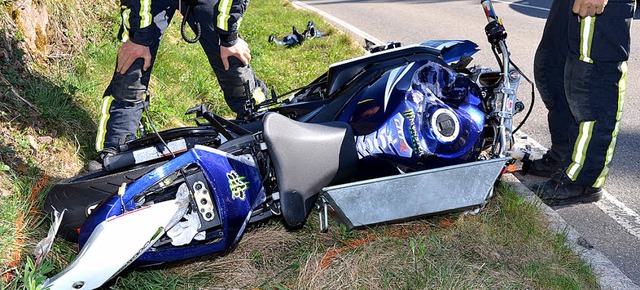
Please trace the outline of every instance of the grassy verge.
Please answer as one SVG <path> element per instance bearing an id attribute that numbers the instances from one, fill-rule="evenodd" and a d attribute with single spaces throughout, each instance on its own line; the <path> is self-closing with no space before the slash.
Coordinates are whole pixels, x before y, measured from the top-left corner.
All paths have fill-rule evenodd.
<path id="1" fill-rule="evenodd" d="M 155 269 L 139 269 L 126 273 L 111 285 L 118 289 L 155 289 L 161 285 L 170 285 L 177 289 L 198 289 L 207 287 L 277 289 L 454 289 L 598 289 L 591 271 L 564 246 L 565 236 L 552 234 L 545 226 L 536 207 L 527 203 L 510 188 L 499 186 L 496 198 L 478 215 L 452 215 L 349 232 L 335 224 L 331 224 L 329 233 L 319 234 L 315 221 L 307 223 L 301 231 L 288 232 L 276 221 L 248 232 L 233 252 L 220 256 L 210 257 Z"/>
<path id="2" fill-rule="evenodd" d="M 299 231 L 286 231 L 277 220 L 250 231 L 233 251 L 219 256 L 211 256 L 162 267 L 128 270 L 108 285 L 116 289 L 282 288 L 540 288 L 584 289 L 597 288 L 589 269 L 563 246 L 564 237 L 549 233 L 535 207 L 527 204 L 510 189 L 500 187 L 498 196 L 477 216 L 454 215 L 348 232 L 334 223 L 329 234 L 319 234 L 314 218 Z M 85 161 L 95 156 L 92 148 L 100 99 L 112 73 L 118 44 L 114 37 L 117 30 L 117 1 L 103 1 L 101 6 L 78 0 L 39 1 L 50 13 L 49 49 L 40 60 L 21 49 L 24 37 L 20 32 L 19 10 L 13 1 L 0 1 L 0 55 L 2 77 L 8 81 L 0 83 L 0 260 L 2 279 L 1 289 L 35 289 L 45 276 L 62 269 L 75 255 L 78 246 L 58 240 L 48 260 L 34 270 L 32 250 L 38 240 L 44 237 L 47 226 L 41 211 L 43 197 L 52 182 L 74 175 Z M 325 71 L 329 64 L 363 54 L 352 41 L 325 23 L 316 15 L 294 9 L 284 0 L 253 1 L 242 25 L 242 34 L 252 48 L 252 64 L 258 76 L 278 92 L 284 92 L 307 83 Z M 180 39 L 176 18 L 161 46 L 151 82 L 151 111 L 158 128 L 167 128 L 189 123 L 183 113 L 194 104 L 205 103 L 220 114 L 229 114 L 213 74 L 199 46 L 186 43 Z M 303 30 L 308 21 L 313 21 L 325 37 L 311 40 L 298 47 L 284 48 L 267 42 L 268 36 L 274 34 L 280 37 L 291 32 L 292 24 Z"/>

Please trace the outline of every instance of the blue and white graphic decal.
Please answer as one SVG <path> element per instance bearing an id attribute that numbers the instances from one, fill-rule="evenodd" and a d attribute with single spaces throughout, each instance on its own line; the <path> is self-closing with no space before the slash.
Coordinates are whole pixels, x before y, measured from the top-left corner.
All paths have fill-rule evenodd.
<path id="1" fill-rule="evenodd" d="M 396 87 L 397 83 L 401 80 L 406 73 L 410 71 L 414 63 L 410 63 L 409 65 L 403 67 L 397 68 L 391 71 L 389 77 L 387 81 L 387 85 L 385 91 L 383 111 L 387 111 L 387 107 L 389 102 L 389 98 L 391 97 L 392 90 Z M 401 69 L 403 71 L 400 73 Z"/>
<path id="2" fill-rule="evenodd" d="M 376 131 L 370 134 L 363 136 L 357 136 L 356 141 L 356 148 L 361 158 L 372 155 L 381 154 L 387 154 L 410 158 L 412 156 L 413 152 L 410 141 L 408 143 L 405 133 L 405 117 L 400 113 L 396 113 L 393 117 Z"/>

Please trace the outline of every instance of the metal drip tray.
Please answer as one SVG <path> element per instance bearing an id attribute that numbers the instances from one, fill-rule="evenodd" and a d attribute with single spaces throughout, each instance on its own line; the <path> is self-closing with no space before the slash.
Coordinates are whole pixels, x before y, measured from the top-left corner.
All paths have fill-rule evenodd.
<path id="1" fill-rule="evenodd" d="M 394 222 L 431 215 L 470 209 L 482 206 L 492 194 L 494 184 L 505 164 L 510 158 L 501 158 L 484 161 L 480 161 L 415 172 L 327 187 L 322 190 L 321 197 L 328 202 L 335 218 L 349 229 L 382 223 Z"/>

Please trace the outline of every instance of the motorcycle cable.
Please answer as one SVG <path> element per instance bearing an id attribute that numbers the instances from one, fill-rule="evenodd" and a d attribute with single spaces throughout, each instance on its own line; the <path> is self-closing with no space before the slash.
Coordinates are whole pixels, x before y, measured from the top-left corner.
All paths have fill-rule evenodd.
<path id="1" fill-rule="evenodd" d="M 302 91 L 302 90 L 314 88 L 320 86 L 327 83 L 325 82 L 327 81 L 321 81 L 297 88 L 294 89 L 282 94 L 273 97 L 270 99 L 277 103 L 278 100 L 286 96 L 295 92 Z M 268 107 L 274 104 L 271 103 L 267 104 L 269 102 L 263 102 L 263 103 L 256 105 L 261 108 L 264 103 L 264 107 Z"/>
<path id="2" fill-rule="evenodd" d="M 174 153 L 167 144 L 158 132 L 155 127 L 151 119 L 150 114 L 148 110 L 148 102 L 145 102 L 143 108 L 147 121 L 154 133 L 163 145 L 169 152 L 171 154 L 172 158 L 176 158 Z M 147 96 L 148 99 L 150 95 L 148 91 L 144 92 Z"/>
<path id="3" fill-rule="evenodd" d="M 531 102 L 528 110 L 523 119 L 516 128 L 511 133 L 514 134 L 523 126 L 525 122 L 529 117 L 532 112 L 534 106 L 535 98 L 535 85 L 522 71 L 512 60 L 513 59 L 509 58 L 509 62 L 516 70 L 531 86 Z M 492 46 L 492 50 L 495 57 L 500 67 L 502 67 L 503 63 L 495 46 Z"/>
<path id="4" fill-rule="evenodd" d="M 499 56 L 500 52 L 498 51 L 496 46 L 492 45 L 492 51 L 495 57 L 499 67 L 502 67 L 503 65 L 502 60 Z"/>
<path id="5" fill-rule="evenodd" d="M 316 87 L 321 85 L 326 84 L 326 81 L 321 81 L 323 82 L 314 83 L 304 86 L 297 88 L 282 94 L 276 97 L 276 99 L 278 99 L 288 95 L 295 92 Z"/>
<path id="6" fill-rule="evenodd" d="M 529 117 L 532 112 L 534 106 L 535 98 L 535 85 L 521 70 L 510 58 L 510 63 L 531 86 L 531 102 L 528 110 L 523 119 L 517 127 L 513 130 L 512 134 L 515 134 L 524 124 Z"/>
<path id="7" fill-rule="evenodd" d="M 151 119 L 150 114 L 148 110 L 148 106 L 149 102 L 145 102 L 143 108 L 143 110 L 146 116 L 147 121 L 154 133 L 158 138 L 163 145 L 169 152 L 171 155 L 173 159 L 177 156 L 175 154 L 167 144 L 160 134 L 159 134 L 154 125 Z M 179 171 L 182 176 L 191 196 L 194 196 L 194 192 L 191 185 L 188 180 L 187 175 L 184 169 L 185 168 L 180 168 Z M 148 91 L 144 92 L 147 94 L 147 99 L 151 98 Z"/>

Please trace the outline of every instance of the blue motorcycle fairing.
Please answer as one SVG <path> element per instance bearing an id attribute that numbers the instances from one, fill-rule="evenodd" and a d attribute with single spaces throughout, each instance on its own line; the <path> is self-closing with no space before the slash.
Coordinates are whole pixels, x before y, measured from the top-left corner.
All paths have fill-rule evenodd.
<path id="1" fill-rule="evenodd" d="M 339 120 L 349 123 L 353 127 L 356 138 L 356 145 L 360 158 L 379 158 L 388 159 L 415 169 L 422 169 L 424 158 L 431 156 L 438 157 L 441 162 L 428 162 L 437 166 L 466 162 L 478 152 L 485 118 L 481 105 L 478 87 L 464 76 L 439 63 L 422 60 L 389 71 L 375 82 L 361 90 L 344 110 Z"/>
<path id="2" fill-rule="evenodd" d="M 127 212 L 136 208 L 134 201 L 139 195 L 181 169 L 192 164 L 197 164 L 202 170 L 211 191 L 211 195 L 219 214 L 221 226 L 218 232 L 214 233 L 219 238 L 209 243 L 201 243 L 194 241 L 190 244 L 178 247 L 168 245 L 150 249 L 136 260 L 136 264 L 141 265 L 155 264 L 181 260 L 209 254 L 226 250 L 238 242 L 251 215 L 252 210 L 266 199 L 259 171 L 250 157 L 244 156 L 234 156 L 222 151 L 204 146 L 198 145 L 187 152 L 171 160 L 162 166 L 151 171 L 129 185 L 121 199 L 117 194 L 110 198 L 93 211 L 82 226 L 79 237 L 79 243 L 82 248 L 92 232 L 98 224 L 107 219 L 123 214 L 122 203 L 126 208 Z"/>
<path id="3" fill-rule="evenodd" d="M 430 40 L 419 44 L 427 47 L 433 48 L 439 51 L 442 58 L 445 62 L 450 63 L 456 62 L 460 60 L 464 55 L 468 57 L 479 51 L 478 45 L 470 40 Z"/>

